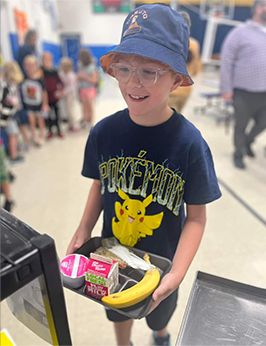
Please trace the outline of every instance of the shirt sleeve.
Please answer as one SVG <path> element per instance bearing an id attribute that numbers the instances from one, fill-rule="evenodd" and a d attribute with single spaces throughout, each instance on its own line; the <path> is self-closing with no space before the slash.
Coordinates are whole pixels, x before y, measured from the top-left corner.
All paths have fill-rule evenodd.
<path id="1" fill-rule="evenodd" d="M 93 62 L 92 64 L 90 64 L 87 70 L 88 75 L 92 76 L 91 75 L 95 72 L 93 71 L 96 71 L 96 66 Z"/>
<path id="2" fill-rule="evenodd" d="M 4 92 L 6 85 L 5 87 L 5 83 L 1 80 L 0 81 L 0 104 L 2 105 L 4 98 Z"/>
<path id="3" fill-rule="evenodd" d="M 60 76 L 59 72 L 57 72 L 57 76 L 58 90 L 63 91 L 64 89 L 64 84 Z"/>
<path id="4" fill-rule="evenodd" d="M 185 182 L 185 187 L 184 200 L 186 204 L 191 205 L 201 205 L 209 203 L 219 198 L 221 195 L 216 176 L 212 156 L 208 146 L 203 155 L 198 160 L 194 161 L 189 165 L 187 178 Z"/>
<path id="5" fill-rule="evenodd" d="M 228 93 L 233 91 L 233 85 L 234 67 L 240 47 L 241 43 L 241 33 L 237 27 L 231 31 L 226 38 L 222 46 L 221 55 L 220 81 L 220 89 L 222 94 Z"/>
<path id="6" fill-rule="evenodd" d="M 75 74 L 73 73 L 69 73 L 66 75 L 65 76 L 62 72 L 60 75 L 60 76 L 64 83 L 63 84 L 63 94 L 65 97 L 69 95 L 75 95 L 77 84 L 77 78 Z"/>
<path id="7" fill-rule="evenodd" d="M 4 114 L 5 115 L 6 111 L 4 103 L 6 97 L 8 93 L 7 85 L 6 85 L 4 81 L 1 80 L 0 83 L 0 112 L 1 118 Z M 8 111 L 10 111 L 9 108 Z"/>
<path id="8" fill-rule="evenodd" d="M 88 138 L 85 149 L 83 165 L 82 171 L 82 175 L 89 178 L 100 180 L 99 169 L 98 167 L 99 165 L 97 158 L 97 154 L 96 137 L 93 130 L 92 130 Z"/>
<path id="9" fill-rule="evenodd" d="M 39 79 L 39 83 L 40 83 L 42 89 L 45 90 L 46 90 L 46 86 L 45 81 L 44 79 Z"/>

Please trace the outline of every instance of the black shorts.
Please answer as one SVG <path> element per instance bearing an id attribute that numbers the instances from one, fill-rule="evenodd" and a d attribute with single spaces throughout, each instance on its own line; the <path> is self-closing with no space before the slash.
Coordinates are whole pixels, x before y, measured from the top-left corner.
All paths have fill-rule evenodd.
<path id="1" fill-rule="evenodd" d="M 174 292 L 159 304 L 150 314 L 145 317 L 148 325 L 151 330 L 158 331 L 164 329 L 167 325 L 171 318 L 177 306 L 178 290 Z M 115 311 L 110 309 L 106 309 L 106 314 L 108 319 L 113 322 L 123 322 L 130 319 L 130 318 Z"/>
<path id="2" fill-rule="evenodd" d="M 18 126 L 29 124 L 28 123 L 27 113 L 25 109 L 23 109 L 19 111 L 14 115 L 14 118 L 17 122 Z"/>

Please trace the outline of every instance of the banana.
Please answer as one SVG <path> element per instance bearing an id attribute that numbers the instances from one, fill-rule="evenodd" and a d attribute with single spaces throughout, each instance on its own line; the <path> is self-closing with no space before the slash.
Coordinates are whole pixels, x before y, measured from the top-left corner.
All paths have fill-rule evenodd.
<path id="1" fill-rule="evenodd" d="M 159 283 L 160 279 L 160 274 L 158 270 L 154 267 L 153 267 L 147 271 L 141 281 L 132 287 L 126 290 L 106 296 L 102 297 L 102 302 L 109 306 L 116 308 L 123 308 L 131 306 L 136 304 L 142 301 L 148 297 L 157 287 Z"/>

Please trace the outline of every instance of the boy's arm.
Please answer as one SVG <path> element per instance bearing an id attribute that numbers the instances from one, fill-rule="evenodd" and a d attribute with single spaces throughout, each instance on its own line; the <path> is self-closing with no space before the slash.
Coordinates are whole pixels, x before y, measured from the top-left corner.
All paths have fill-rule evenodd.
<path id="1" fill-rule="evenodd" d="M 60 99 L 64 94 L 64 85 L 62 79 L 61 80 L 60 76 L 58 72 L 57 75 L 56 80 L 58 87 L 54 94 L 57 99 Z"/>
<path id="2" fill-rule="evenodd" d="M 67 255 L 72 253 L 83 245 L 87 241 L 91 238 L 91 234 L 94 227 L 97 221 L 102 210 L 101 187 L 100 180 L 94 180 L 94 181 L 90 190 L 88 198 L 82 218 L 80 224 L 73 237 L 69 245 L 66 253 Z"/>
<path id="3" fill-rule="evenodd" d="M 97 84 L 98 82 L 98 72 L 96 70 L 91 74 L 93 75 L 89 76 L 83 71 L 79 72 L 78 74 L 78 78 L 94 84 Z"/>
<path id="4" fill-rule="evenodd" d="M 160 285 L 153 294 L 153 299 L 155 303 L 152 305 L 152 311 L 160 302 L 166 298 L 178 288 L 184 278 L 189 267 L 197 251 L 201 241 L 204 232 L 206 221 L 206 205 L 187 205 L 187 216 L 180 238 L 175 254 L 171 271 L 164 277 Z"/>
<path id="5" fill-rule="evenodd" d="M 46 89 L 43 89 L 42 96 L 42 111 L 49 112 L 50 110 L 48 99 L 48 94 Z"/>

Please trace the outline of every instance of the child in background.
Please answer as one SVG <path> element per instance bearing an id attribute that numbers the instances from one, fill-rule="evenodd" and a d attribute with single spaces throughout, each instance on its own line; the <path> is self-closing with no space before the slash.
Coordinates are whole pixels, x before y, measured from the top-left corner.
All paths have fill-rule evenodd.
<path id="1" fill-rule="evenodd" d="M 11 163 L 17 163 L 23 161 L 24 157 L 18 154 L 18 139 L 19 129 L 15 118 L 21 108 L 20 96 L 19 94 L 18 85 L 23 81 L 23 75 L 21 71 L 17 62 L 8 62 L 3 65 L 2 71 L 2 76 L 0 86 L 0 107 L 1 125 L 1 129 L 6 133 L 8 142 L 8 154 L 9 154 Z"/>
<path id="2" fill-rule="evenodd" d="M 38 147 L 44 143 L 44 135 L 45 123 L 41 112 L 49 112 L 48 97 L 43 80 L 40 77 L 40 71 L 36 57 L 32 55 L 27 55 L 24 60 L 24 68 L 26 75 L 25 80 L 21 83 L 22 102 L 23 100 L 24 107 L 27 112 L 28 120 L 30 125 L 30 129 L 33 143 Z M 38 124 L 40 135 L 41 136 L 37 137 L 36 132 L 36 121 Z"/>
<path id="3" fill-rule="evenodd" d="M 189 48 L 187 62 L 187 68 L 188 72 L 191 77 L 195 76 L 201 70 L 202 64 L 201 66 L 200 49 L 200 45 L 198 41 L 190 36 L 189 43 Z M 181 113 L 189 98 L 192 92 L 193 86 L 188 87 L 181 87 L 174 90 L 170 95 L 168 105 L 173 108 L 175 108 L 178 113 Z M 189 27 L 191 27 L 191 21 L 189 15 L 185 12 L 180 12 L 186 21 Z"/>
<path id="4" fill-rule="evenodd" d="M 42 66 L 43 76 L 46 88 L 48 95 L 48 101 L 50 110 L 47 121 L 48 125 L 49 132 L 47 138 L 49 141 L 53 136 L 52 127 L 56 125 L 57 133 L 59 138 L 65 138 L 61 131 L 59 121 L 59 100 L 63 94 L 63 83 L 61 79 L 57 70 L 53 66 L 53 57 L 49 52 L 45 52 L 42 56 Z M 52 112 L 54 112 L 54 117 L 52 116 Z"/>
<path id="5" fill-rule="evenodd" d="M 29 151 L 30 149 L 30 140 L 28 128 L 29 124 L 27 113 L 27 112 L 24 107 L 23 103 L 22 102 L 22 109 L 19 110 L 15 116 L 15 119 L 18 125 L 24 141 L 23 146 L 25 151 Z M 20 95 L 21 93 L 21 91 L 20 89 Z M 21 99 L 22 99 L 22 95 L 21 95 Z"/>
<path id="6" fill-rule="evenodd" d="M 78 130 L 75 125 L 74 107 L 74 103 L 76 98 L 77 86 L 77 78 L 75 72 L 74 74 L 73 61 L 69 58 L 65 57 L 61 59 L 61 62 L 59 74 L 59 75 L 63 83 L 63 88 L 64 86 L 62 98 L 61 100 L 63 103 L 64 110 L 66 111 L 69 125 L 69 131 L 72 132 L 77 132 Z"/>
<path id="7" fill-rule="evenodd" d="M 218 199 L 221 195 L 216 176 L 210 149 L 198 130 L 184 117 L 168 106 L 168 99 L 171 92 L 179 86 L 189 86 L 193 83 L 187 71 L 186 64 L 189 42 L 189 28 L 183 17 L 169 6 L 162 4 L 152 4 L 138 7 L 129 14 L 124 23 L 120 44 L 110 52 L 101 57 L 100 62 L 105 72 L 117 79 L 120 90 L 128 108 L 107 117 L 94 126 L 88 138 L 86 146 L 82 174 L 93 181 L 81 221 L 67 249 L 67 254 L 72 253 L 91 237 L 93 229 L 102 210 L 104 214 L 103 219 L 102 237 L 106 238 L 115 236 L 123 245 L 127 245 L 168 258 L 172 261 L 172 269 L 164 277 L 152 296 L 154 302 L 151 311 L 146 317 L 147 324 L 153 331 L 154 345 L 170 345 L 170 337 L 167 329 L 168 323 L 176 308 L 178 288 L 183 280 L 196 253 L 205 229 L 206 219 L 206 204 Z M 131 345 L 131 330 L 133 321 L 111 309 L 107 309 L 106 313 L 109 320 L 113 321 L 118 345 Z M 135 209 L 137 202 L 140 207 Z"/>
<path id="8" fill-rule="evenodd" d="M 11 212 L 14 202 L 11 198 L 11 190 L 10 183 L 6 166 L 6 160 L 5 151 L 3 145 L 1 137 L 0 140 L 0 183 L 1 181 L 0 189 L 5 198 L 5 202 L 4 203 L 3 208 L 9 212 Z"/>
<path id="9" fill-rule="evenodd" d="M 79 71 L 77 75 L 78 81 L 79 95 L 82 105 L 83 113 L 83 117 L 81 125 L 85 128 L 92 128 L 94 109 L 94 102 L 97 95 L 98 74 L 96 65 L 95 64 L 93 58 L 90 53 L 87 49 L 81 49 L 79 53 L 80 62 Z"/>

